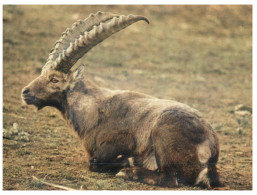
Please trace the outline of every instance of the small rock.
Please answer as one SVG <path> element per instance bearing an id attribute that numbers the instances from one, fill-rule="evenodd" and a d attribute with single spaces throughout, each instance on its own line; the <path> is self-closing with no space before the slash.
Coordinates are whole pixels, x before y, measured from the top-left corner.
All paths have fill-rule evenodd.
<path id="1" fill-rule="evenodd" d="M 13 129 L 18 130 L 19 130 L 19 127 L 17 123 L 13 123 Z"/>
<path id="2" fill-rule="evenodd" d="M 240 111 L 237 111 L 233 112 L 237 115 L 242 116 L 249 116 L 252 114 L 248 111 L 242 111 L 244 110 Z"/>
<path id="3" fill-rule="evenodd" d="M 13 135 L 18 135 L 19 131 L 19 127 L 17 123 L 13 123 L 13 127 L 9 130 L 11 131 Z"/>
<path id="4" fill-rule="evenodd" d="M 7 139 L 11 139 L 17 141 L 29 142 L 29 133 L 21 131 L 20 131 L 19 127 L 17 123 L 13 123 L 13 127 L 12 127 L 9 129 L 3 129 L 3 137 Z"/>
<path id="5" fill-rule="evenodd" d="M 238 104 L 240 105 L 235 106 L 234 110 L 236 111 L 234 112 L 242 111 L 249 112 L 249 114 L 252 114 L 252 108 L 243 104 Z"/>
<path id="6" fill-rule="evenodd" d="M 3 129 L 3 137 L 7 139 L 11 139 L 12 137 L 12 132 L 7 130 L 8 129 Z"/>

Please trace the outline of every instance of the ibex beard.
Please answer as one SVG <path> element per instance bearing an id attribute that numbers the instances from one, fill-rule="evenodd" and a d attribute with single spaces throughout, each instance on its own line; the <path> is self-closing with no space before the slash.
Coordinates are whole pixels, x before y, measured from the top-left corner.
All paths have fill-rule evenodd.
<path id="1" fill-rule="evenodd" d="M 211 188 L 221 186 L 216 166 L 219 154 L 219 146 L 216 134 L 206 120 L 202 118 L 198 111 L 184 104 L 169 100 L 160 99 L 136 92 L 106 89 L 98 86 L 85 77 L 83 65 L 79 67 L 76 71 L 72 71 L 72 66 L 87 52 L 96 45 L 113 34 L 140 20 L 148 21 L 145 17 L 132 15 L 126 16 L 109 13 L 99 12 L 90 16 L 84 20 L 80 20 L 64 32 L 62 36 L 56 43 L 39 77 L 34 80 L 22 90 L 22 99 L 28 104 L 35 105 L 39 110 L 48 105 L 58 109 L 68 124 L 78 135 L 84 146 L 90 170 L 99 172 L 110 171 L 116 171 L 118 176 L 147 183 L 151 185 L 158 185 L 176 187 L 181 183 Z"/>

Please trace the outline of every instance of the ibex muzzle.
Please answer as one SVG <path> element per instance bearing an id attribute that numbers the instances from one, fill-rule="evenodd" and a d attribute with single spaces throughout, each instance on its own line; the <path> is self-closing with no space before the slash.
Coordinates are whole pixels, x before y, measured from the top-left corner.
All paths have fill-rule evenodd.
<path id="1" fill-rule="evenodd" d="M 99 87 L 86 78 L 83 73 L 83 65 L 75 71 L 71 70 L 72 66 L 87 52 L 96 45 L 113 34 L 140 20 L 148 21 L 145 17 L 132 15 L 125 16 L 109 13 L 100 12 L 92 14 L 84 20 L 80 20 L 64 32 L 56 44 L 42 70 L 41 75 L 22 90 L 22 99 L 28 104 L 34 105 L 39 109 L 49 105 L 58 109 L 71 128 L 75 130 L 81 139 L 86 152 L 90 170 L 95 171 L 120 171 L 117 175 L 130 179 L 135 179 L 150 184 L 174 187 L 178 186 L 178 181 L 192 185 L 201 185 L 208 188 L 221 185 L 219 179 L 216 167 L 219 154 L 219 146 L 216 134 L 208 123 L 200 115 L 196 110 L 184 104 L 174 101 L 158 99 L 144 94 L 129 91 L 111 90 Z"/>

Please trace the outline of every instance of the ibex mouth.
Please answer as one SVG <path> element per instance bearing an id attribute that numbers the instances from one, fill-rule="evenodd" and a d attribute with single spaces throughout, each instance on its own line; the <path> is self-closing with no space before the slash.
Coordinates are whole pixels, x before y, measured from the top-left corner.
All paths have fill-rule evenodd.
<path id="1" fill-rule="evenodd" d="M 34 104 L 36 98 L 34 97 L 36 96 L 24 95 L 22 97 L 25 103 L 29 105 Z"/>
<path id="2" fill-rule="evenodd" d="M 26 95 L 22 95 L 23 104 L 24 103 L 28 105 L 33 105 L 38 109 L 36 110 L 41 110 L 44 106 L 44 105 L 41 100 L 40 102 L 35 96 Z"/>

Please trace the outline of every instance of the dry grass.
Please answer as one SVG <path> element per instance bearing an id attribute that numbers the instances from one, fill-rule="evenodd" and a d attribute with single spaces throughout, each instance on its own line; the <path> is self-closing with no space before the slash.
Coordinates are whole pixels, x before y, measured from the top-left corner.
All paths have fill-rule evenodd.
<path id="1" fill-rule="evenodd" d="M 111 37 L 93 49 L 83 58 L 79 62 L 87 65 L 87 75 L 100 85 L 114 89 L 127 89 L 146 93 L 161 98 L 174 99 L 187 104 L 201 111 L 212 124 L 216 130 L 220 139 L 221 152 L 218 166 L 222 181 L 232 190 L 252 190 L 252 120 L 251 116 L 239 118 L 232 112 L 236 105 L 241 104 L 252 106 L 252 6 L 78 6 L 5 6 L 3 8 L 3 61 L 3 127 L 7 129 L 11 128 L 13 123 L 18 123 L 21 130 L 29 134 L 29 142 L 25 142 L 8 139 L 3 139 L 3 190 L 39 190 L 56 189 L 31 180 L 33 175 L 39 178 L 44 178 L 49 182 L 77 189 L 105 189 L 125 190 L 132 189 L 162 190 L 167 188 L 146 185 L 117 178 L 110 174 L 102 174 L 89 172 L 83 156 L 83 151 L 77 139 L 71 132 L 55 110 L 51 108 L 46 108 L 39 112 L 35 112 L 31 107 L 21 107 L 20 100 L 20 91 L 29 82 L 38 75 L 54 43 L 65 29 L 78 19 L 87 17 L 89 13 L 100 10 L 127 14 L 131 13 L 145 15 L 150 19 L 150 26 L 140 22 Z M 178 189 L 194 190 L 199 188 L 182 186 Z M 237 130 L 239 126 L 242 130 L 239 134 Z"/>

